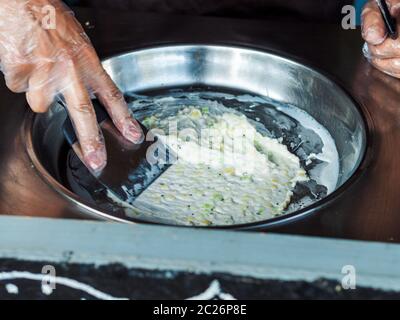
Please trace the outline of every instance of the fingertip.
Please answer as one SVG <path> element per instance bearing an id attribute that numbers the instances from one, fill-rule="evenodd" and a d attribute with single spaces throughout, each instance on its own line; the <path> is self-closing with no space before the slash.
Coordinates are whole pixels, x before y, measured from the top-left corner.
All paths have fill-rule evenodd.
<path id="1" fill-rule="evenodd" d="M 145 137 L 143 131 L 137 121 L 132 118 L 126 120 L 122 127 L 122 132 L 123 136 L 131 142 L 137 144 L 139 144 L 143 142 Z"/>
<path id="2" fill-rule="evenodd" d="M 38 113 L 42 113 L 47 112 L 51 104 L 53 97 L 51 98 L 47 97 L 49 96 L 44 96 L 42 92 L 38 90 L 39 91 L 28 91 L 26 94 L 26 99 L 30 107 L 34 112 Z"/>
<path id="3" fill-rule="evenodd" d="M 383 43 L 386 38 L 386 32 L 384 28 L 379 25 L 372 25 L 374 26 L 365 27 L 363 30 L 362 35 L 365 41 L 372 45 L 378 45 Z"/>
<path id="4" fill-rule="evenodd" d="M 107 164 L 107 157 L 105 148 L 101 147 L 97 149 L 84 154 L 84 160 L 87 166 L 96 174 L 100 173 L 105 167 Z"/>
<path id="5" fill-rule="evenodd" d="M 83 138 L 79 140 L 84 162 L 91 172 L 96 175 L 100 173 L 104 169 L 107 164 L 107 153 L 103 135 L 99 127 L 97 136 L 87 140 Z"/>
<path id="6" fill-rule="evenodd" d="M 95 80 L 90 87 L 96 91 L 96 95 L 100 101 L 105 107 L 113 122 L 124 137 L 129 141 L 135 144 L 139 144 L 143 142 L 145 138 L 142 128 L 137 121 L 133 118 L 126 102 L 123 94 L 115 84 L 107 73 L 103 70 L 100 77 Z"/>

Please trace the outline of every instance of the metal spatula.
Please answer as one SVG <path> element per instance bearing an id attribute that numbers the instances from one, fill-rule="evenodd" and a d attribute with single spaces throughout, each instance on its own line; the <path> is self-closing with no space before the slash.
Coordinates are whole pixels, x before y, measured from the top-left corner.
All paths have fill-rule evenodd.
<path id="1" fill-rule="evenodd" d="M 397 27 L 397 23 L 396 19 L 392 16 L 386 2 L 386 0 L 377 0 L 377 3 L 379 8 L 386 27 L 387 31 L 389 35 L 393 40 L 397 39 L 398 35 Z"/>
<path id="2" fill-rule="evenodd" d="M 97 180 L 121 200 L 128 203 L 132 203 L 135 199 L 169 167 L 173 160 L 173 155 L 169 148 L 162 144 L 156 137 L 151 135 L 146 127 L 139 122 L 146 138 L 141 144 L 134 144 L 125 139 L 115 127 L 104 108 L 97 99 L 92 101 L 95 110 L 97 119 L 104 136 L 107 153 L 107 164 L 100 174 L 96 175 Z M 77 137 L 75 133 L 73 125 L 68 116 L 63 125 L 63 132 L 66 139 L 77 155 L 82 160 L 79 150 Z M 163 159 L 163 161 L 158 161 L 155 159 Z"/>

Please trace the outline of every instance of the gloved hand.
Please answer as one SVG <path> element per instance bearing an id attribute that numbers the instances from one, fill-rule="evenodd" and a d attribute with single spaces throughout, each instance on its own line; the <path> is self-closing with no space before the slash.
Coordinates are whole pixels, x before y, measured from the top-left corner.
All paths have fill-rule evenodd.
<path id="1" fill-rule="evenodd" d="M 375 0 L 369 0 L 365 6 L 362 13 L 362 35 L 366 43 L 363 50 L 364 54 L 367 58 L 376 68 L 385 73 L 395 77 L 400 78 L 400 38 L 394 40 L 388 37 L 387 36 L 385 25 L 378 6 Z M 400 0 L 386 0 L 392 16 L 398 18 L 400 11 Z"/>
<path id="2" fill-rule="evenodd" d="M 0 65 L 5 77 L 7 86 L 14 92 L 26 92 L 27 101 L 34 112 L 46 112 L 56 96 L 60 95 L 64 96 L 68 111 L 75 128 L 85 163 L 95 172 L 100 171 L 106 164 L 107 157 L 103 138 L 96 119 L 90 96 L 95 94 L 106 108 L 115 125 L 125 138 L 134 143 L 140 142 L 143 134 L 139 125 L 132 117 L 123 96 L 103 68 L 96 53 L 83 29 L 69 9 L 59 0 L 0 0 Z M 55 16 L 51 16 L 54 8 Z"/>

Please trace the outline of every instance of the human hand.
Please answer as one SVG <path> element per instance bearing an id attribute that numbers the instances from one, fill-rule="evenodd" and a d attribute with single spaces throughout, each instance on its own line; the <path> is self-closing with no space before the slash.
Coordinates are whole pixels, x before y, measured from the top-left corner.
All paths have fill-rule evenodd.
<path id="1" fill-rule="evenodd" d="M 376 0 L 370 0 L 365 6 L 362 13 L 362 35 L 366 43 L 363 50 L 364 54 L 373 66 L 385 73 L 395 77 L 400 78 L 400 39 L 393 40 L 387 36 L 386 28 L 377 3 Z M 387 3 L 392 16 L 397 17 L 400 12 L 400 0 L 386 0 Z"/>
<path id="2" fill-rule="evenodd" d="M 70 10 L 59 0 L 0 0 L 0 65 L 5 77 L 7 86 L 14 92 L 26 92 L 26 98 L 32 110 L 36 112 L 46 112 L 56 97 L 60 95 L 64 97 L 69 115 L 73 123 L 79 141 L 84 162 L 91 170 L 97 172 L 102 170 L 106 164 L 107 157 L 103 137 L 97 121 L 91 101 L 91 95 L 97 96 L 106 109 L 115 125 L 124 137 L 134 143 L 140 142 L 143 134 L 139 124 L 133 119 L 122 94 L 104 70 L 96 53 L 83 29 Z M 54 9 L 54 24 L 52 28 L 43 24 L 47 18 L 43 12 L 43 8 Z"/>

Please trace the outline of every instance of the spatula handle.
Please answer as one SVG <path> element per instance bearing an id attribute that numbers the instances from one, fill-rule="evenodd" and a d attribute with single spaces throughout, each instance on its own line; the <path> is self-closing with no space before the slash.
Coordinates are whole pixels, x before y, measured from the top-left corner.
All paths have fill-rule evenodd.
<path id="1" fill-rule="evenodd" d="M 387 5 L 386 0 L 377 0 L 378 5 L 381 12 L 381 14 L 385 23 L 386 28 L 389 35 L 392 39 L 396 40 L 398 35 L 397 28 L 397 22 L 395 18 L 391 15 L 389 9 Z"/>

